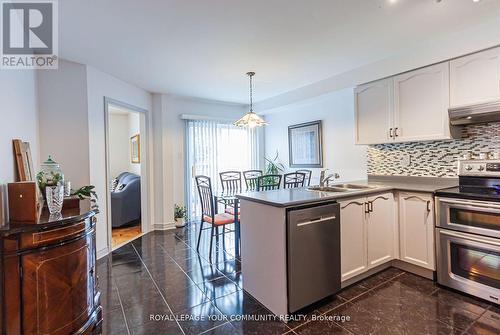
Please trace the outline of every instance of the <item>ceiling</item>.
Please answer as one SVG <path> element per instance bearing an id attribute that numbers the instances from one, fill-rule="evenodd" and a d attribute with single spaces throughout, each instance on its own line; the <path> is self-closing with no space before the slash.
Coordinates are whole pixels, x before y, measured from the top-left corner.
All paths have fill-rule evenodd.
<path id="1" fill-rule="evenodd" d="M 472 0 L 443 0 L 439 3 L 434 0 L 85 0 L 59 0 L 59 53 L 62 58 L 90 65 L 149 91 L 244 103 L 248 102 L 248 83 L 245 73 L 250 70 L 255 71 L 255 100 L 259 101 L 277 95 L 390 56 L 430 38 L 464 29 L 500 15 L 500 0 L 483 0 L 474 4 Z"/>

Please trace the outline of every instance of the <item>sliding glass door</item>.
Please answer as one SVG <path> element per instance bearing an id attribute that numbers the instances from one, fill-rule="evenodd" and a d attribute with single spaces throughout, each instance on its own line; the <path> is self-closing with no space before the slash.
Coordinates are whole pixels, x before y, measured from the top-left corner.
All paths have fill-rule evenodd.
<path id="1" fill-rule="evenodd" d="M 231 123 L 222 121 L 206 120 L 186 120 L 186 171 L 185 175 L 186 195 L 186 206 L 191 217 L 198 217 L 200 212 L 199 199 L 194 176 L 199 175 L 204 175 L 210 177 L 212 181 L 212 186 L 214 191 L 220 188 L 219 172 L 232 170 L 237 171 L 242 171 L 252 169 L 259 168 L 259 143 L 257 129 L 251 129 L 236 127 Z"/>

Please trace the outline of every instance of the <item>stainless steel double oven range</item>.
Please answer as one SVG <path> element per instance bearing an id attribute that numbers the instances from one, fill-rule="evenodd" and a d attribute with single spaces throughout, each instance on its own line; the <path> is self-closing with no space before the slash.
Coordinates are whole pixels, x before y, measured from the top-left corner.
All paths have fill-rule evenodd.
<path id="1" fill-rule="evenodd" d="M 436 222 L 437 256 L 437 275 L 438 283 L 493 302 L 499 304 L 500 300 L 500 160 L 470 160 L 459 162 L 458 170 L 459 174 L 459 186 L 437 191 L 437 218 Z"/>

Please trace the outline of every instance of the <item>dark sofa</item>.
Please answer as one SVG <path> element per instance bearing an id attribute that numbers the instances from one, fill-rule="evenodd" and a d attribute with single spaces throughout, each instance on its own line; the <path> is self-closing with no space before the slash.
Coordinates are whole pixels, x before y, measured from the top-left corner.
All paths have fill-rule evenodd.
<path id="1" fill-rule="evenodd" d="M 141 215 L 141 204 L 140 181 L 140 176 L 129 172 L 123 172 L 115 179 L 117 180 L 115 189 L 111 193 L 111 204 L 112 228 L 120 227 L 135 222 L 139 222 Z"/>

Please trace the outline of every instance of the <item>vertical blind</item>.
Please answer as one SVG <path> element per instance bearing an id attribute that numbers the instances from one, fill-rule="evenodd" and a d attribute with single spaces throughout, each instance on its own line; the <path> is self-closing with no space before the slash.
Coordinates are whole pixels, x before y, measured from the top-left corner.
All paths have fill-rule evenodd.
<path id="1" fill-rule="evenodd" d="M 199 197 L 195 181 L 194 176 L 199 175 L 204 175 L 210 177 L 212 182 L 212 187 L 214 191 L 220 188 L 219 173 L 223 171 L 242 171 L 252 169 L 257 169 L 259 166 L 259 145 L 257 129 L 253 129 L 237 127 L 228 121 L 202 120 L 186 120 L 186 148 L 187 158 L 186 163 L 187 167 L 185 185 L 187 185 L 186 196 L 188 212 L 193 218 L 200 214 L 200 210 Z"/>

